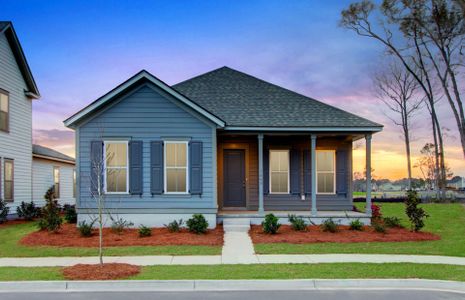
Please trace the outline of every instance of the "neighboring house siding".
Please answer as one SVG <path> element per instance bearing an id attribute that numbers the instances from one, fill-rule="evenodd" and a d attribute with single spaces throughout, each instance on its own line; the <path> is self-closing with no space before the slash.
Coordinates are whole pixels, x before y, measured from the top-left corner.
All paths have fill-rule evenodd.
<path id="1" fill-rule="evenodd" d="M 60 204 L 75 204 L 75 199 L 73 196 L 73 171 L 75 166 L 70 164 L 43 159 L 38 158 L 34 158 L 32 163 L 33 179 L 33 200 L 36 204 L 41 206 L 45 204 L 44 196 L 47 190 L 54 185 L 53 168 L 58 166 L 60 169 L 60 197 L 58 200 Z"/>
<path id="2" fill-rule="evenodd" d="M 88 122 L 78 126 L 77 134 L 79 143 L 78 147 L 79 181 L 79 207 L 83 213 L 90 208 L 95 208 L 95 202 L 90 195 L 90 180 L 91 162 L 90 153 L 92 141 L 110 139 L 143 141 L 143 195 L 106 195 L 106 207 L 116 209 L 120 212 L 130 212 L 134 209 L 142 213 L 157 212 L 166 209 L 176 209 L 187 212 L 197 209 L 207 209 L 216 210 L 216 199 L 213 195 L 212 146 L 212 127 L 192 113 L 187 111 L 169 95 L 152 85 L 144 84 L 96 115 Z M 203 187 L 201 195 L 152 195 L 150 188 L 151 181 L 150 174 L 150 151 L 151 141 L 166 139 L 188 139 L 202 142 L 203 148 L 202 172 L 203 176 Z"/>
<path id="3" fill-rule="evenodd" d="M 14 160 L 14 202 L 9 204 L 11 213 L 15 213 L 17 205 L 24 201 L 31 201 L 32 194 L 31 187 L 32 151 L 32 101 L 25 96 L 24 91 L 27 87 L 6 38 L 4 34 L 0 34 L 0 88 L 9 92 L 9 109 L 10 113 L 9 126 L 9 133 L 0 131 L 0 138 L 1 176 L 2 180 L 1 193 L 0 197 L 3 198 L 4 188 L 3 184 L 4 160 L 6 158 Z"/>
<path id="4" fill-rule="evenodd" d="M 234 148 L 240 149 L 247 148 L 249 157 L 246 158 L 247 184 L 247 209 L 252 210 L 258 210 L 258 155 L 257 136 L 250 138 L 244 137 L 240 138 L 220 137 L 218 144 L 218 186 L 218 193 L 219 203 L 222 204 L 223 192 L 223 166 L 222 161 L 223 149 Z M 352 210 L 352 142 L 334 138 L 321 138 L 317 140 L 317 150 L 346 150 L 346 166 L 345 173 L 347 192 L 345 195 L 327 195 L 317 194 L 317 210 Z M 264 194 L 264 206 L 265 210 L 311 210 L 311 194 L 306 195 L 305 200 L 301 200 L 300 195 L 290 195 Z M 310 134 L 308 137 L 296 136 L 290 138 L 265 136 L 264 141 L 264 151 L 268 151 L 271 149 L 297 149 L 303 152 L 303 150 L 310 150 Z M 301 193 L 304 192 L 303 174 L 304 170 L 301 167 Z M 269 174 L 264 174 L 264 176 L 269 176 Z"/>

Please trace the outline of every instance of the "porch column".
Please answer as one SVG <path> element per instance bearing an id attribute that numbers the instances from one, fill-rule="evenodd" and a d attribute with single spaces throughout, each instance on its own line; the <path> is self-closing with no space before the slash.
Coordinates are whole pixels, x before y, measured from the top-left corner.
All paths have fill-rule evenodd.
<path id="1" fill-rule="evenodd" d="M 366 136 L 365 134 L 366 146 L 366 213 L 371 216 L 372 212 L 371 207 L 371 191 L 372 187 L 371 182 L 371 134 L 367 134 Z"/>
<path id="2" fill-rule="evenodd" d="M 316 198 L 316 146 L 316 135 L 312 134 L 311 137 L 311 154 L 310 152 L 311 158 L 311 213 L 312 217 L 317 215 Z"/>
<path id="3" fill-rule="evenodd" d="M 263 138 L 264 138 L 263 134 L 258 134 L 258 186 L 259 184 L 258 189 L 259 194 L 258 198 L 259 202 L 259 206 L 258 210 L 259 214 L 264 214 L 264 194 L 263 181 L 264 183 L 263 176 Z"/>

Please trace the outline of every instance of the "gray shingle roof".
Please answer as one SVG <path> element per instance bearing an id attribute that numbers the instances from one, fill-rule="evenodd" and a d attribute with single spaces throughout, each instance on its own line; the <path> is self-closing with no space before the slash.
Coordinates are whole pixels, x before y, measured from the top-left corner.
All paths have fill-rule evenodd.
<path id="1" fill-rule="evenodd" d="M 313 99 L 227 67 L 223 67 L 174 85 L 173 88 L 226 122 L 227 126 L 262 127 L 383 127 L 376 123 Z"/>
<path id="2" fill-rule="evenodd" d="M 67 161 L 71 163 L 75 163 L 75 159 L 69 156 L 52 149 L 40 145 L 34 144 L 33 145 L 33 155 L 37 155 L 47 157 L 51 159 L 57 159 Z"/>

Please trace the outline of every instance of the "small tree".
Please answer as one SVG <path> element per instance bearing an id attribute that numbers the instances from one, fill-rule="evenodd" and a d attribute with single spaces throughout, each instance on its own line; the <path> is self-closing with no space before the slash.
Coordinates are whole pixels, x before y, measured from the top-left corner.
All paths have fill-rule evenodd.
<path id="1" fill-rule="evenodd" d="M 55 197 L 54 187 L 52 185 L 47 191 L 44 197 L 46 201 L 46 205 L 42 208 L 41 217 L 38 224 L 41 230 L 47 230 L 51 232 L 57 232 L 61 228 L 62 220 L 60 214 L 61 210 L 59 205 Z"/>
<path id="2" fill-rule="evenodd" d="M 410 221 L 411 225 L 411 229 L 416 232 L 420 230 L 424 227 L 424 219 L 430 216 L 423 210 L 423 209 L 417 206 L 422 202 L 418 196 L 416 191 L 411 190 L 407 192 L 407 198 L 405 202 L 406 207 L 405 211 Z"/>
<path id="3" fill-rule="evenodd" d="M 8 208 L 4 200 L 0 198 L 0 224 L 4 223 L 7 219 L 7 218 L 9 211 L 9 206 Z"/>

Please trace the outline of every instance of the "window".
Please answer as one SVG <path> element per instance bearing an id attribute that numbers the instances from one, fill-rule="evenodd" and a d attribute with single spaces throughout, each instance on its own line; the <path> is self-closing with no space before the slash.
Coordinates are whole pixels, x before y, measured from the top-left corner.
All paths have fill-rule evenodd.
<path id="1" fill-rule="evenodd" d="M 9 95 L 5 92 L 1 90 L 0 91 L 0 131 L 3 131 L 8 132 L 9 130 Z"/>
<path id="2" fill-rule="evenodd" d="M 280 193 L 282 194 L 289 193 L 289 150 L 270 150 L 270 193 Z"/>
<path id="3" fill-rule="evenodd" d="M 188 158 L 187 154 L 188 148 L 188 142 L 169 142 L 165 142 L 165 189 L 166 193 L 187 193 L 188 191 L 187 185 L 188 179 L 188 174 L 187 170 L 188 162 Z"/>
<path id="4" fill-rule="evenodd" d="M 76 198 L 76 169 L 73 169 L 73 198 Z"/>
<path id="5" fill-rule="evenodd" d="M 4 197 L 5 201 L 13 201 L 14 199 L 14 164 L 13 160 L 8 159 L 4 159 Z"/>
<path id="6" fill-rule="evenodd" d="M 317 185 L 317 193 L 322 194 L 335 194 L 335 151 L 331 150 L 321 150 L 316 152 L 316 165 L 317 179 L 316 177 Z"/>
<path id="7" fill-rule="evenodd" d="M 53 166 L 53 172 L 54 188 L 55 198 L 59 199 L 60 197 L 60 168 L 55 166 L 54 168 Z"/>
<path id="8" fill-rule="evenodd" d="M 126 141 L 121 142 L 113 141 L 107 142 L 104 143 L 105 165 L 105 178 L 104 180 L 106 193 L 128 193 L 128 142 Z"/>

